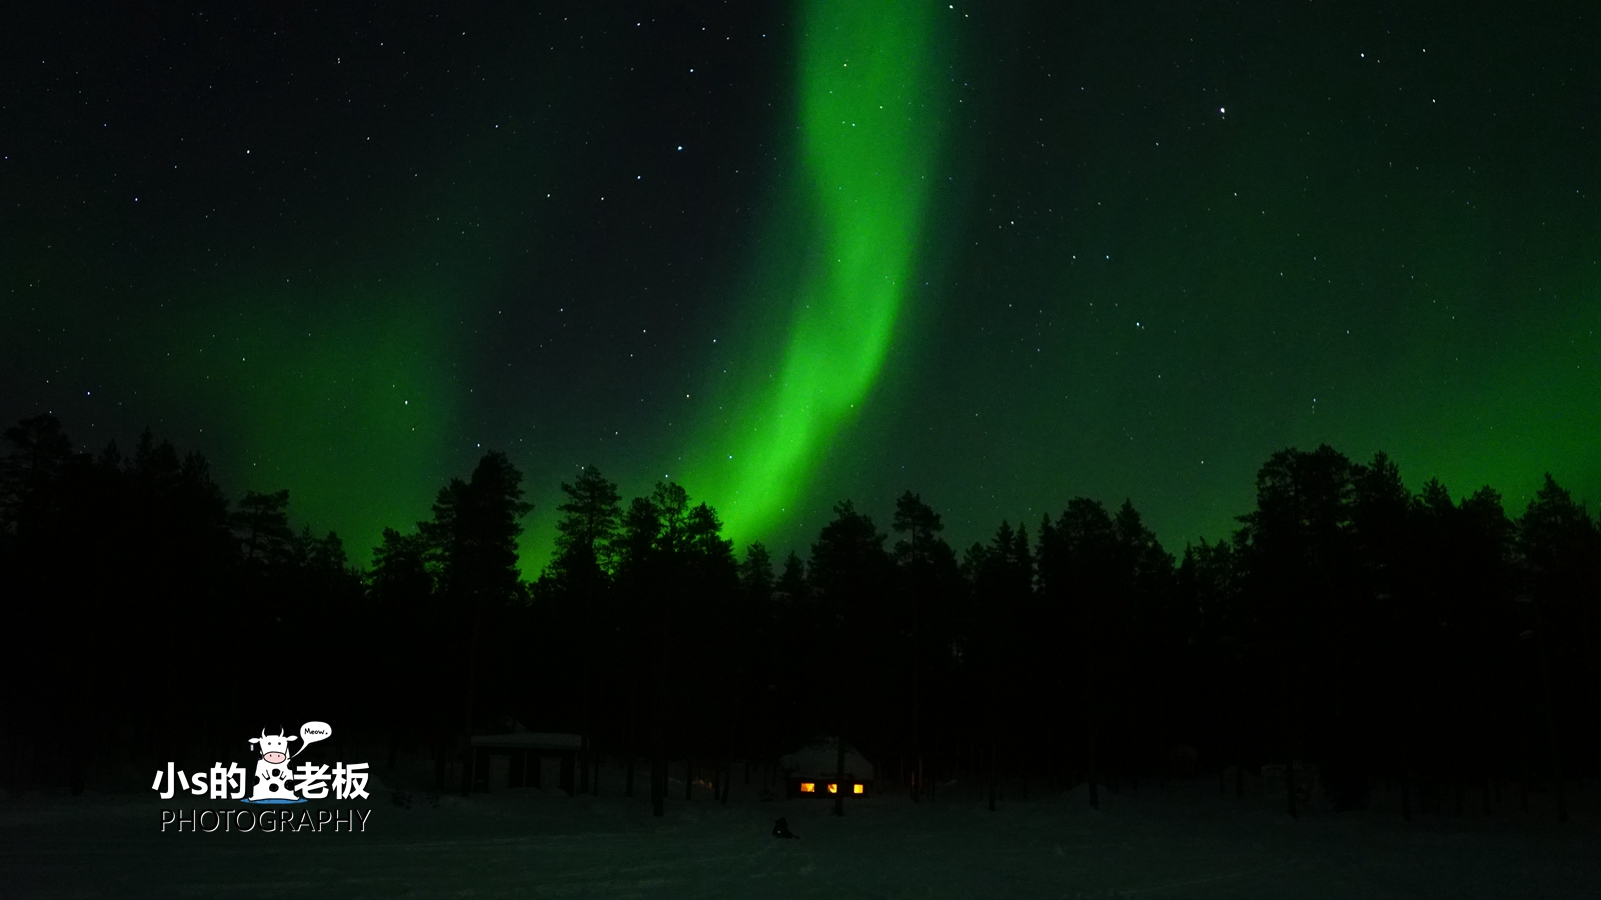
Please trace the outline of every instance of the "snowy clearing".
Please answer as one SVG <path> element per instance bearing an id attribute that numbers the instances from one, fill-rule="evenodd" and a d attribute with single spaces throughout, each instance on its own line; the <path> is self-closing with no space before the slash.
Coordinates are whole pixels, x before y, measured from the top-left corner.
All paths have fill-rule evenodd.
<path id="1" fill-rule="evenodd" d="M 1430 813 L 1406 824 L 1382 795 L 1367 812 L 1335 814 L 1316 804 L 1307 816 L 1292 821 L 1256 782 L 1245 799 L 1219 795 L 1215 779 L 1102 794 L 1102 811 L 1090 811 L 1082 789 L 1030 801 L 1010 800 L 990 814 L 976 786 L 945 786 L 932 804 L 887 795 L 851 802 L 844 818 L 831 817 L 827 800 L 758 800 L 755 787 L 737 783 L 727 807 L 715 804 L 706 788 L 687 804 L 677 779 L 663 819 L 652 818 L 647 798 L 623 799 L 620 772 L 607 771 L 599 799 L 531 789 L 504 790 L 470 797 L 417 795 L 410 809 L 395 805 L 387 789 L 374 790 L 366 833 L 160 833 L 160 809 L 179 805 L 147 794 L 22 798 L 0 802 L 0 897 L 118 897 L 361 898 L 369 897 L 908 898 L 1415 898 L 1601 897 L 1601 840 L 1595 785 L 1574 796 L 1574 820 L 1558 826 L 1545 795 L 1533 795 L 1529 812 L 1519 811 L 1515 792 L 1494 816 L 1484 817 L 1474 795 L 1462 815 Z M 769 830 L 781 815 L 802 840 L 775 840 Z M 227 808 L 228 801 L 205 801 L 184 807 Z"/>

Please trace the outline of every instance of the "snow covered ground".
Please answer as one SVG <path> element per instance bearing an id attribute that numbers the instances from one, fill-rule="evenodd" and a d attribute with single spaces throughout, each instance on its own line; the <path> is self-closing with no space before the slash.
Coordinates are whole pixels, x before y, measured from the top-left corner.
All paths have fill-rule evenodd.
<path id="1" fill-rule="evenodd" d="M 1601 793 L 1594 784 L 1571 798 L 1573 819 L 1559 826 L 1545 794 L 1531 797 L 1530 812 L 1519 811 L 1515 786 L 1494 816 L 1483 816 L 1477 795 L 1470 793 L 1464 814 L 1424 815 L 1406 824 L 1384 797 L 1368 812 L 1336 814 L 1319 805 L 1295 821 L 1257 783 L 1243 800 L 1219 795 L 1215 779 L 1102 794 L 1102 812 L 1090 811 L 1083 790 L 1023 801 L 1012 798 L 990 814 L 976 786 L 945 786 L 932 804 L 887 795 L 851 802 L 845 818 L 830 817 L 828 801 L 761 801 L 755 787 L 737 783 L 727 807 L 716 805 L 705 788 L 686 804 L 678 781 L 663 819 L 652 818 L 647 799 L 623 799 L 621 772 L 607 771 L 598 800 L 527 788 L 464 797 L 417 795 L 410 809 L 397 806 L 384 788 L 374 790 L 366 833 L 159 833 L 161 802 L 152 793 L 0 800 L 0 898 L 199 897 L 279 898 L 449 897 L 830 898 L 1532 898 L 1601 897 Z M 777 840 L 769 832 L 780 815 L 802 840 Z M 226 800 L 184 804 L 205 809 L 231 806 Z"/>

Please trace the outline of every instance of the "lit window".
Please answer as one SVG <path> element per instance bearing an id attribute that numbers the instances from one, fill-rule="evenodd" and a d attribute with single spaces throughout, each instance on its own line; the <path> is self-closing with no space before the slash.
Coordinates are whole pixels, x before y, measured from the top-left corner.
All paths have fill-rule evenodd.
<path id="1" fill-rule="evenodd" d="M 800 786 L 800 792 L 807 793 L 815 792 L 815 784 L 810 782 L 802 782 Z"/>
<path id="2" fill-rule="evenodd" d="M 829 783 L 827 787 L 828 792 L 832 794 L 837 792 L 837 785 L 833 783 Z"/>
<path id="3" fill-rule="evenodd" d="M 861 784 L 855 784 L 853 787 L 853 793 L 858 794 L 864 794 L 864 786 Z"/>

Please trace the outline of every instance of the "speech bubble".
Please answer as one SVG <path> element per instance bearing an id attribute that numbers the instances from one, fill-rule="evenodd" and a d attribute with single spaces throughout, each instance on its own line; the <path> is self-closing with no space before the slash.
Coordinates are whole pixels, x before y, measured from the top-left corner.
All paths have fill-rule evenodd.
<path id="1" fill-rule="evenodd" d="M 300 750 L 303 751 L 309 744 L 331 738 L 331 726 L 325 722 L 313 721 L 302 725 L 299 732 L 302 742 Z"/>

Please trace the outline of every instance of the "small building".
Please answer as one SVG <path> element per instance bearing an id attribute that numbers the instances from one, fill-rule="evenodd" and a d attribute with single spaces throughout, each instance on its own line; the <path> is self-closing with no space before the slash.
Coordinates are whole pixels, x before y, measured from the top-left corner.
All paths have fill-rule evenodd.
<path id="1" fill-rule="evenodd" d="M 781 758 L 779 768 L 785 773 L 786 795 L 791 798 L 802 797 L 834 797 L 841 789 L 854 796 L 872 795 L 875 771 L 871 763 L 847 743 L 845 747 L 845 776 L 842 782 L 838 776 L 838 738 L 817 738 L 802 749 Z"/>
<path id="2" fill-rule="evenodd" d="M 570 795 L 575 794 L 575 777 L 577 757 L 582 747 L 582 736 L 573 734 L 518 731 L 512 733 L 471 736 L 473 791 L 487 791 L 491 788 L 492 772 L 501 769 L 495 763 L 501 758 L 506 758 L 506 787 L 541 787 L 543 763 L 548 757 L 559 761 L 559 773 L 556 786 Z"/>

